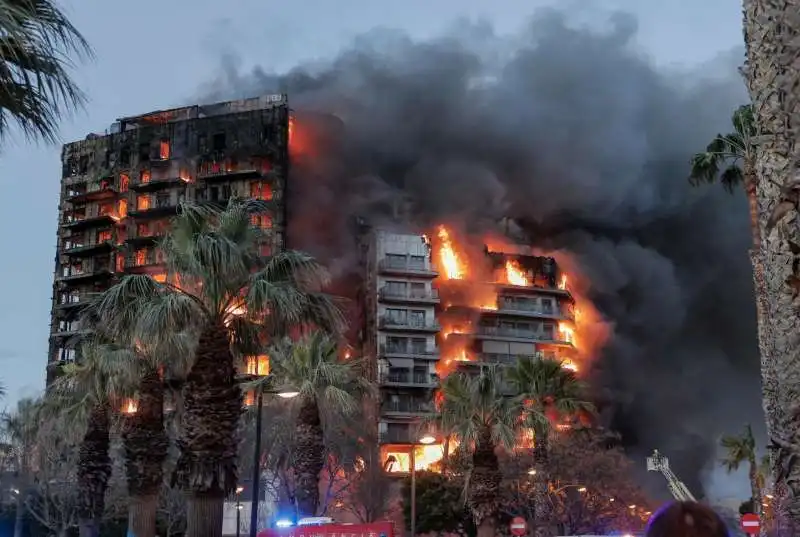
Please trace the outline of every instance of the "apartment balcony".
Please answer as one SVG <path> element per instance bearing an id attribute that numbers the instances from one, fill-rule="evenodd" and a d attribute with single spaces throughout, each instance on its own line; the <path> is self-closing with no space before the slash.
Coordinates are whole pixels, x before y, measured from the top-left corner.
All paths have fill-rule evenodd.
<path id="1" fill-rule="evenodd" d="M 440 302 L 439 294 L 437 289 L 423 290 L 418 290 L 406 289 L 402 290 L 389 288 L 388 286 L 384 286 L 379 291 L 379 296 L 382 301 L 396 303 L 409 303 L 436 304 Z"/>
<path id="2" fill-rule="evenodd" d="M 76 322 L 76 326 L 70 327 L 71 328 L 59 329 L 57 326 L 50 334 L 52 338 L 78 338 L 85 335 L 92 333 L 90 329 L 81 328 Z"/>
<path id="3" fill-rule="evenodd" d="M 136 253 L 126 256 L 125 261 L 125 265 L 126 271 L 131 271 L 135 272 L 139 269 L 145 269 L 163 264 L 163 259 L 158 255 L 156 251 L 149 251 L 143 254 L 141 253 Z"/>
<path id="4" fill-rule="evenodd" d="M 426 263 L 413 262 L 409 259 L 398 260 L 385 258 L 379 261 L 378 266 L 379 273 L 389 275 L 403 275 L 433 278 L 438 277 L 438 272 L 430 266 L 426 266 Z"/>
<path id="5" fill-rule="evenodd" d="M 107 264 L 98 264 L 96 265 L 91 265 L 85 269 L 64 275 L 65 274 L 59 275 L 56 279 L 56 281 L 72 284 L 79 283 L 85 283 L 94 280 L 104 278 L 110 278 L 113 274 L 112 266 Z"/>
<path id="6" fill-rule="evenodd" d="M 480 326 L 472 332 L 462 333 L 453 332 L 447 337 L 463 337 L 490 340 L 495 340 L 517 342 L 537 342 L 545 344 L 573 346 L 570 335 L 557 333 L 549 334 L 528 330 L 512 328 Z"/>
<path id="7" fill-rule="evenodd" d="M 413 332 L 422 332 L 435 333 L 440 331 L 441 327 L 437 321 L 432 321 L 412 319 L 401 319 L 384 316 L 379 319 L 379 328 L 386 330 Z"/>
<path id="8" fill-rule="evenodd" d="M 501 300 L 498 304 L 498 309 L 480 308 L 484 311 L 490 313 L 520 317 L 539 319 L 574 320 L 574 314 L 572 308 L 568 307 L 560 308 L 554 307 L 548 308 L 544 308 L 535 304 L 513 303 L 509 302 L 505 303 Z"/>
<path id="9" fill-rule="evenodd" d="M 95 294 L 91 293 L 81 293 L 77 294 L 73 294 L 65 296 L 59 298 L 58 302 L 55 304 L 54 309 L 61 311 L 69 311 L 83 307 L 87 304 L 94 298 Z"/>
<path id="10" fill-rule="evenodd" d="M 380 385 L 385 386 L 398 387 L 421 388 L 432 389 L 438 386 L 439 382 L 438 374 L 430 373 L 411 373 L 413 372 L 401 373 L 392 372 L 390 373 L 385 373 L 380 376 Z"/>
<path id="11" fill-rule="evenodd" d="M 147 178 L 148 176 L 138 178 L 136 181 L 131 183 L 130 188 L 132 191 L 144 193 L 145 192 L 151 192 L 175 186 L 186 186 L 191 180 L 186 173 L 183 173 L 178 170 L 166 169 L 162 173 L 154 173 Z M 163 170 L 157 170 L 160 172 Z"/>
<path id="12" fill-rule="evenodd" d="M 438 360 L 440 355 L 438 348 L 417 348 L 410 345 L 404 346 L 382 344 L 379 348 L 380 357 L 388 359 L 395 358 L 407 358 L 427 360 Z"/>
<path id="13" fill-rule="evenodd" d="M 198 180 L 210 181 L 219 180 L 241 180 L 261 177 L 265 171 L 259 162 L 252 160 L 247 160 L 240 162 L 230 159 L 210 160 L 201 163 L 198 168 L 197 175 Z"/>
<path id="14" fill-rule="evenodd" d="M 61 223 L 62 227 L 69 229 L 73 232 L 93 227 L 114 225 L 120 220 L 120 216 L 114 211 L 109 211 L 101 213 L 83 216 L 71 215 L 65 215 Z"/>
<path id="15" fill-rule="evenodd" d="M 77 204 L 89 202 L 101 201 L 115 198 L 119 193 L 118 189 L 113 185 L 106 181 L 86 183 L 84 187 L 76 185 L 69 189 L 66 193 L 64 201 L 73 204 Z"/>
<path id="16" fill-rule="evenodd" d="M 527 285 L 514 285 L 503 281 L 499 281 L 494 284 L 503 291 L 508 291 L 515 294 L 540 295 L 545 294 L 551 296 L 572 299 L 572 295 L 568 289 L 555 286 Z"/>
<path id="17" fill-rule="evenodd" d="M 381 408 L 381 415 L 385 417 L 408 418 L 420 417 L 432 414 L 435 410 L 432 402 L 424 401 L 401 400 L 399 401 L 383 401 Z"/>
<path id="18" fill-rule="evenodd" d="M 134 209 L 129 211 L 128 216 L 139 219 L 148 218 L 155 218 L 176 215 L 179 205 L 182 200 L 164 199 L 155 198 L 147 204 L 139 205 Z"/>
<path id="19" fill-rule="evenodd" d="M 426 434 L 431 434 L 435 437 L 437 436 L 434 431 L 428 433 L 422 432 L 417 432 L 417 425 L 412 425 L 405 429 L 393 429 L 381 432 L 379 435 L 379 442 L 383 444 L 414 444 L 419 445 L 419 439 Z"/>
<path id="20" fill-rule="evenodd" d="M 114 242 L 110 240 L 105 241 L 97 241 L 85 243 L 72 242 L 69 248 L 64 248 L 61 253 L 64 255 L 77 258 L 91 257 L 97 254 L 110 252 L 114 247 Z"/>

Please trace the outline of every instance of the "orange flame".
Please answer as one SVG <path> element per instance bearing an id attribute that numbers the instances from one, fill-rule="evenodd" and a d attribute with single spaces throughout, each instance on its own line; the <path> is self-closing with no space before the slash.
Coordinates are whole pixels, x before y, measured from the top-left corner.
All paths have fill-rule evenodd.
<path id="1" fill-rule="evenodd" d="M 135 414 L 138 410 L 138 402 L 134 399 L 126 399 L 123 404 L 121 410 L 123 414 L 131 415 Z"/>
<path id="2" fill-rule="evenodd" d="M 568 281 L 567 276 L 566 274 L 562 274 L 560 280 L 558 284 L 558 288 L 562 290 L 566 290 Z"/>
<path id="3" fill-rule="evenodd" d="M 505 262 L 506 279 L 509 284 L 517 286 L 529 286 L 530 282 L 525 273 L 521 268 L 518 263 L 510 260 Z"/>
<path id="4" fill-rule="evenodd" d="M 465 275 L 464 265 L 458 255 L 455 251 L 448 231 L 444 226 L 440 226 L 438 232 L 438 237 L 441 242 L 439 253 L 440 260 L 446 279 L 464 279 Z"/>
<path id="5" fill-rule="evenodd" d="M 574 329 L 570 326 L 565 323 L 559 323 L 558 328 L 559 333 L 562 340 L 570 343 L 574 343 Z"/>

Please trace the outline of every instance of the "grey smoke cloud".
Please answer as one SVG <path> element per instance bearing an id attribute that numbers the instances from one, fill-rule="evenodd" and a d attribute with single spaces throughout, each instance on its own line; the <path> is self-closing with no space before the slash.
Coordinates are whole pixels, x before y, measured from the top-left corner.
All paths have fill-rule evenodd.
<path id="1" fill-rule="evenodd" d="M 729 128 L 730 113 L 747 97 L 732 62 L 726 56 L 697 72 L 660 71 L 635 51 L 636 20 L 625 14 L 614 14 L 602 32 L 571 26 L 565 14 L 550 10 L 536 12 L 525 30 L 514 36 L 498 36 L 488 24 L 459 23 L 452 32 L 428 41 L 415 41 L 400 32 L 379 29 L 364 35 L 330 62 L 299 66 L 289 73 L 274 75 L 260 68 L 243 74 L 230 63 L 223 76 L 202 90 L 208 101 L 286 91 L 295 109 L 334 112 L 345 121 L 336 155 L 318 161 L 290 187 L 290 239 L 342 270 L 353 269 L 354 244 L 348 231 L 349 218 L 357 214 L 372 222 L 385 221 L 397 199 L 407 199 L 419 225 L 444 221 L 483 230 L 505 214 L 514 216 L 535 245 L 569 251 L 591 282 L 594 303 L 614 327 L 613 337 L 596 363 L 591 380 L 614 404 L 605 412 L 611 424 L 623 432 L 633 457 L 643 457 L 655 447 L 670 455 L 675 469 L 696 493 L 701 493 L 704 473 L 712 467 L 718 435 L 740 429 L 745 420 L 761 423 L 754 313 L 747 249 L 749 241 L 746 204 L 742 194 L 727 195 L 719 188 L 690 189 L 686 179 L 690 154 L 703 148 L 715 133 Z M 664 491 L 664 483 L 653 476 L 653 487 Z"/>

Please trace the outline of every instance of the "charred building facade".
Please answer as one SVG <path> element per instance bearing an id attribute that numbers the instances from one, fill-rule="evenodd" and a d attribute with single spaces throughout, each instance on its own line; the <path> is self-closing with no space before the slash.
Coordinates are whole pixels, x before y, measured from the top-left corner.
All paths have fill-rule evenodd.
<path id="1" fill-rule="evenodd" d="M 105 289 L 125 273 L 147 273 L 158 279 L 166 278 L 157 241 L 166 231 L 181 202 L 188 201 L 224 204 L 232 197 L 248 197 L 274 201 L 276 210 L 253 216 L 253 223 L 269 230 L 267 241 L 262 246 L 264 256 L 284 248 L 286 182 L 289 166 L 290 115 L 286 95 L 266 95 L 258 98 L 166 110 L 117 120 L 106 135 L 88 135 L 85 140 L 66 144 L 62 151 L 62 173 L 49 347 L 48 366 L 70 362 L 78 358 L 80 337 L 85 329 L 79 325 L 79 312 L 91 294 Z M 48 367 L 48 384 L 54 368 Z"/>

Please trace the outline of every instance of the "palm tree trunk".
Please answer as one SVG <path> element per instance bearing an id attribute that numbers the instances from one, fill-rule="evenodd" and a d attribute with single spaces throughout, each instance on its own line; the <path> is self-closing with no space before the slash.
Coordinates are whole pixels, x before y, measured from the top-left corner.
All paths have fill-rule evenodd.
<path id="1" fill-rule="evenodd" d="M 97 404 L 91 409 L 86 430 L 80 446 L 77 473 L 79 530 L 80 537 L 97 537 L 105 506 L 105 497 L 111 472 L 111 461 L 109 452 L 110 444 L 110 406 L 107 401 Z"/>
<path id="2" fill-rule="evenodd" d="M 169 443 L 164 426 L 163 412 L 164 400 L 164 391 L 162 381 L 157 369 L 151 369 L 142 376 L 138 389 L 139 396 L 137 412 L 126 421 L 124 435 L 125 466 L 129 496 L 128 537 L 155 537 L 158 494 L 163 480 L 163 464 L 166 458 Z"/>
<path id="3" fill-rule="evenodd" d="M 762 507 L 762 502 L 761 489 L 759 485 L 759 480 L 757 462 L 753 456 L 749 463 L 749 476 L 751 487 L 751 493 L 753 504 L 753 513 L 760 516 L 763 510 Z"/>
<path id="4" fill-rule="evenodd" d="M 540 431 L 536 431 L 533 450 L 534 466 L 536 473 L 533 477 L 534 481 L 533 489 L 535 512 L 534 537 L 549 537 L 552 533 L 551 523 L 552 513 L 552 508 L 549 491 L 549 432 L 545 427 Z"/>
<path id="5" fill-rule="evenodd" d="M 296 425 L 296 446 L 293 466 L 295 475 L 297 508 L 300 517 L 315 516 L 319 505 L 319 484 L 320 474 L 325 464 L 325 453 L 323 431 L 317 401 L 310 397 L 302 401 Z"/>
<path id="6" fill-rule="evenodd" d="M 497 518 L 500 508 L 500 490 L 501 474 L 490 427 L 484 427 L 479 433 L 472 458 L 472 467 L 469 480 L 468 501 L 477 529 L 478 537 L 495 537 Z"/>
<path id="7" fill-rule="evenodd" d="M 208 326 L 201 334 L 194 363 L 188 375 L 183 389 L 184 411 L 178 443 L 181 451 L 175 470 L 174 479 L 187 495 L 187 526 L 186 537 L 221 537 L 224 498 L 235 490 L 238 476 L 236 463 L 238 443 L 238 426 L 242 408 L 242 394 L 235 378 L 236 373 L 226 328 L 220 324 Z"/>
<path id="8" fill-rule="evenodd" d="M 785 218 L 775 226 L 781 229 L 768 229 L 768 220 L 782 200 L 791 200 L 792 183 L 796 180 L 796 163 L 799 159 L 800 107 L 794 87 L 800 75 L 794 59 L 799 52 L 794 36 L 800 33 L 800 23 L 786 14 L 798 13 L 798 0 L 777 3 L 766 0 L 744 0 L 744 24 L 747 61 L 745 71 L 759 135 L 755 150 L 756 193 L 759 230 L 762 243 L 764 282 L 763 303 L 767 308 L 765 314 L 770 321 L 763 329 L 762 368 L 763 404 L 767 419 L 767 427 L 772 446 L 771 471 L 775 487 L 775 512 L 779 535 L 797 535 L 800 531 L 800 448 L 795 440 L 800 432 L 800 413 L 797 409 L 797 387 L 800 383 L 800 370 L 796 363 L 800 350 L 800 322 L 795 303 L 800 258 L 796 245 L 800 244 L 799 227 L 796 222 L 787 222 Z M 796 219 L 797 205 L 788 212 Z"/>

